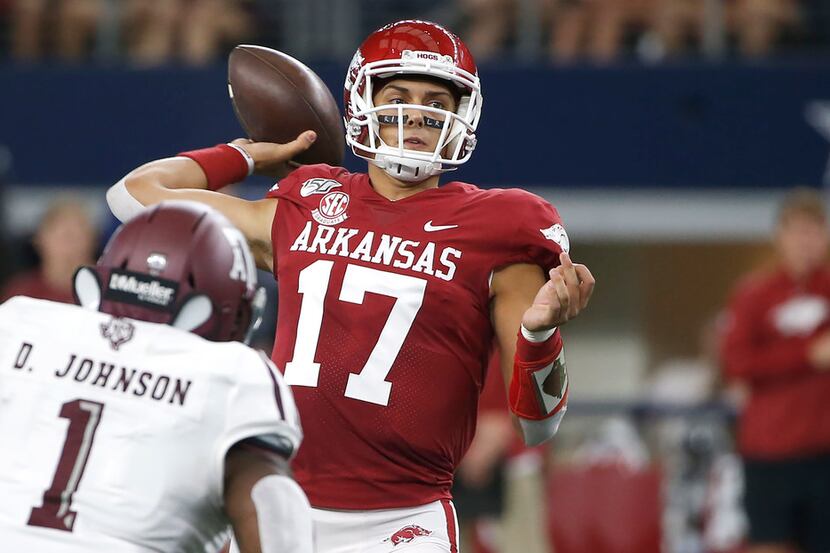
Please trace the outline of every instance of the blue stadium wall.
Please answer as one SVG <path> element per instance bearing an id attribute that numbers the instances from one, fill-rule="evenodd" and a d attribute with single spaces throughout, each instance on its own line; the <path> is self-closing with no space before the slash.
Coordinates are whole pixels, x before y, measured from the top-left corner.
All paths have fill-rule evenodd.
<path id="1" fill-rule="evenodd" d="M 665 186 L 757 189 L 821 183 L 830 152 L 830 63 L 743 65 L 616 66 L 607 68 L 485 67 L 481 71 L 485 101 L 477 152 L 457 178 L 487 185 L 555 185 L 597 187 Z M 0 142 L 14 158 L 7 181 L 17 184 L 108 184 L 141 162 L 183 150 L 225 141 L 241 135 L 227 95 L 224 66 L 205 69 L 168 68 L 152 70 L 0 66 Z M 315 67 L 339 100 L 344 67 L 329 65 Z M 362 164 L 349 155 L 347 166 L 356 170 Z"/>

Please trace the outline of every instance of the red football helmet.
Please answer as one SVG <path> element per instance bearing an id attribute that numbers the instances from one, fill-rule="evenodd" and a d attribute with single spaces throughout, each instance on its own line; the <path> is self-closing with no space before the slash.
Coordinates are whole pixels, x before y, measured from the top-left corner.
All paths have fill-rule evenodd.
<path id="1" fill-rule="evenodd" d="M 475 132 L 481 114 L 482 98 L 476 65 L 468 49 L 458 37 L 440 25 L 420 20 L 405 20 L 390 24 L 372 33 L 357 50 L 351 62 L 345 81 L 344 92 L 346 139 L 355 154 L 380 167 L 399 180 L 420 181 L 433 175 L 453 169 L 469 160 L 476 143 Z M 408 104 L 392 104 L 375 106 L 373 100 L 374 79 L 408 75 L 427 76 L 448 81 L 458 88 L 461 100 L 455 113 L 439 108 Z M 401 139 L 396 147 L 384 143 L 379 134 L 379 112 L 397 112 L 397 116 L 387 119 L 398 126 L 398 136 L 403 137 L 404 110 L 415 109 L 433 116 L 434 126 L 442 130 L 434 152 L 417 151 L 405 148 Z"/>
<path id="2" fill-rule="evenodd" d="M 75 300 L 80 304 L 115 316 L 166 324 L 187 330 L 213 341 L 247 340 L 259 321 L 265 300 L 264 290 L 257 287 L 256 271 L 252 255 L 243 234 L 222 215 L 210 207 L 193 202 L 169 201 L 149 208 L 117 229 L 109 241 L 95 267 L 83 267 L 75 273 Z"/>

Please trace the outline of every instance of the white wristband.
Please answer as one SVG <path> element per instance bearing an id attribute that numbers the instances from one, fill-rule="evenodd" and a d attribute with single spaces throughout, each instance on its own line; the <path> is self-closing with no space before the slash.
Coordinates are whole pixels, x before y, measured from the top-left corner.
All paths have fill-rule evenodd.
<path id="1" fill-rule="evenodd" d="M 243 148 L 235 144 L 227 143 L 227 145 L 233 148 L 239 152 L 244 158 L 248 166 L 248 172 L 247 176 L 251 176 L 253 174 L 255 166 L 255 162 L 248 152 Z"/>
<path id="2" fill-rule="evenodd" d="M 531 331 L 524 327 L 523 323 L 520 328 L 522 336 L 528 341 L 534 343 L 540 343 L 545 341 L 551 338 L 555 332 L 557 327 L 546 330 L 535 331 Z"/>

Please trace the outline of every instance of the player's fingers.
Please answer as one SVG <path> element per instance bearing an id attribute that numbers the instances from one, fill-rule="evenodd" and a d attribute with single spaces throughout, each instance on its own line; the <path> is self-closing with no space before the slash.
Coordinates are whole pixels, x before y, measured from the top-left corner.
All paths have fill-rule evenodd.
<path id="1" fill-rule="evenodd" d="M 315 131 L 309 130 L 305 131 L 298 136 L 296 140 L 302 143 L 305 148 L 309 147 L 312 144 L 316 141 L 317 135 Z"/>
<path id="2" fill-rule="evenodd" d="M 570 312 L 571 300 L 571 296 L 567 284 L 563 275 L 561 267 L 557 267 L 551 271 L 551 281 L 550 281 L 559 304 L 558 322 L 564 322 L 568 320 Z"/>
<path id="3" fill-rule="evenodd" d="M 580 264 L 575 264 L 575 270 L 580 280 L 579 288 L 580 296 L 580 309 L 584 309 L 587 305 L 593 292 L 595 285 L 595 279 L 587 266 Z"/>
<path id="4" fill-rule="evenodd" d="M 570 320 L 579 314 L 580 307 L 579 296 L 580 296 L 579 283 L 573 264 L 569 256 L 565 251 L 560 254 L 560 265 L 555 269 L 561 277 L 567 289 L 568 299 L 568 303 L 561 308 L 566 315 L 566 320 Z"/>
<path id="5" fill-rule="evenodd" d="M 317 134 L 313 131 L 308 130 L 302 133 L 294 140 L 285 144 L 281 145 L 281 153 L 286 159 L 290 159 L 303 152 L 309 148 L 317 139 Z"/>
<path id="6" fill-rule="evenodd" d="M 560 267 L 563 276 L 571 294 L 574 295 L 578 293 L 578 289 L 579 281 L 578 276 L 575 270 L 575 266 L 570 258 L 568 252 L 561 252 L 559 257 L 560 263 Z"/>

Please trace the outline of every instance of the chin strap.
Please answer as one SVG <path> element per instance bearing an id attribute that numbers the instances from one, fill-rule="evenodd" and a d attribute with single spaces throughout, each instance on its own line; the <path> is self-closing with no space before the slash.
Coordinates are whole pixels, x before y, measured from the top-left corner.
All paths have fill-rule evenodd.
<path id="1" fill-rule="evenodd" d="M 433 162 L 402 157 L 396 154 L 397 149 L 386 146 L 381 146 L 374 159 L 370 159 L 369 161 L 383 170 L 395 179 L 406 182 L 419 182 L 431 177 L 453 169 L 443 169 L 440 162 Z"/>

